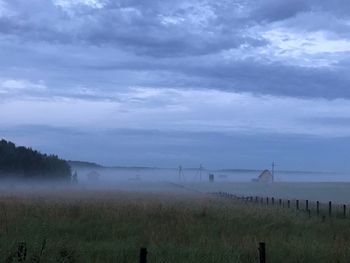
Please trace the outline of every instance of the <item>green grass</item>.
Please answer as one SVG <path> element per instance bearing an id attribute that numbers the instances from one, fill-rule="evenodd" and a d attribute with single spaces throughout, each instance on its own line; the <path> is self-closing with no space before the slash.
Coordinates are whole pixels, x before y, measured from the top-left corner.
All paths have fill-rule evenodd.
<path id="1" fill-rule="evenodd" d="M 245 204 L 230 200 L 197 194 L 125 193 L 121 192 L 83 191 L 58 192 L 51 193 L 12 195 L 0 197 L 0 262 L 18 262 L 17 255 L 18 242 L 26 241 L 27 247 L 27 262 L 94 262 L 138 262 L 139 248 L 145 246 L 149 251 L 149 262 L 258 262 L 258 242 L 266 241 L 268 262 L 349 262 L 350 254 L 350 219 L 328 219 L 324 222 L 316 217 L 309 219 L 304 213 L 291 210 Z"/>

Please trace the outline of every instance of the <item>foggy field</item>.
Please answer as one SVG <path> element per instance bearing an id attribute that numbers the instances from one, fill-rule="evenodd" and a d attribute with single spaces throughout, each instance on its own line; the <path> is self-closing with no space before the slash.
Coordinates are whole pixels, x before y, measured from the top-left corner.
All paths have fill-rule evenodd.
<path id="1" fill-rule="evenodd" d="M 94 187 L 137 191 L 141 189 L 144 191 L 174 191 L 185 190 L 170 184 L 169 182 L 179 185 L 185 186 L 187 191 L 195 190 L 203 193 L 220 191 L 240 195 L 246 195 L 292 199 L 306 199 L 314 201 L 326 202 L 331 201 L 337 203 L 350 203 L 350 176 L 346 173 L 331 173 L 284 171 L 277 171 L 275 175 L 276 182 L 272 184 L 264 184 L 252 182 L 252 179 L 256 179 L 262 171 L 258 170 L 204 170 L 200 179 L 198 169 L 184 169 L 183 178 L 179 181 L 178 169 L 134 168 L 130 169 L 116 168 L 102 168 L 100 169 L 93 169 L 99 172 L 101 176 L 98 182 L 93 183 Z M 87 180 L 85 175 L 89 173 L 92 169 L 77 169 L 79 176 L 79 182 L 83 185 L 91 187 L 91 183 Z M 208 178 L 209 173 L 215 174 L 215 179 L 214 183 L 209 183 Z"/>
<path id="2" fill-rule="evenodd" d="M 145 186 L 146 192 L 135 192 L 136 188 L 142 188 L 141 184 L 135 184 L 134 189 L 130 186 L 128 191 L 90 189 L 85 191 L 80 188 L 67 190 L 51 189 L 35 189 L 23 191 L 18 188 L 15 194 L 2 194 L 0 198 L 0 250 L 1 262 L 17 262 L 17 250 L 18 242 L 27 242 L 27 262 L 89 262 L 93 263 L 108 262 L 138 262 L 139 248 L 145 246 L 149 251 L 149 262 L 243 262 L 257 262 L 258 253 L 257 249 L 259 241 L 265 241 L 267 245 L 267 254 L 268 262 L 348 262 L 350 255 L 349 239 L 350 233 L 350 219 L 328 219 L 324 222 L 316 218 L 307 218 L 305 214 L 292 209 L 288 211 L 276 208 L 257 206 L 204 194 L 192 193 L 183 188 L 176 192 L 177 187 L 169 185 L 163 193 L 158 186 Z"/>

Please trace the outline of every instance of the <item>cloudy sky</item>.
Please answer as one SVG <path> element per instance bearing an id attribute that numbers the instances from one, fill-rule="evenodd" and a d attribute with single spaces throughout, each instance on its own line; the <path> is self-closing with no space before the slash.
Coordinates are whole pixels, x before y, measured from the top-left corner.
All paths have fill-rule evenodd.
<path id="1" fill-rule="evenodd" d="M 0 137 L 69 159 L 92 161 L 108 165 L 136 165 L 175 167 L 181 164 L 194 167 L 201 163 L 206 167 L 265 168 L 275 159 L 281 169 L 350 171 L 349 157 L 350 143 L 350 4 L 348 0 L 223 0 L 219 1 L 201 0 L 184 1 L 180 0 L 0 0 Z"/>

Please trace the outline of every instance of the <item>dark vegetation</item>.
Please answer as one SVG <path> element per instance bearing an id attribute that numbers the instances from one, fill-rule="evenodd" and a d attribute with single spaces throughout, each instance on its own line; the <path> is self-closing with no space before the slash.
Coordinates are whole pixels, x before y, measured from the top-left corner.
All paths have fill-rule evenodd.
<path id="1" fill-rule="evenodd" d="M 68 162 L 71 167 L 80 168 L 102 168 L 104 167 L 100 165 L 92 162 L 79 161 L 75 161 L 69 160 Z"/>
<path id="2" fill-rule="evenodd" d="M 22 147 L 23 146 L 17 147 L 14 143 L 4 140 L 0 140 L 0 177 L 10 179 L 20 178 L 31 179 L 45 179 L 66 180 L 70 180 L 71 176 L 71 169 L 68 163 L 54 155 L 46 155 L 30 148 Z"/>
<path id="3" fill-rule="evenodd" d="M 203 194 L 169 194 L 133 193 L 110 191 L 75 191 L 53 191 L 40 193 L 11 195 L 0 196 L 0 262 L 24 262 L 18 260 L 18 251 L 21 244 L 26 243 L 27 251 L 25 262 L 108 263 L 127 263 L 138 262 L 139 251 L 140 247 L 147 247 L 149 262 L 184 263 L 230 263 L 258 263 L 258 246 L 261 241 L 266 242 L 267 263 L 312 263 L 349 262 L 350 254 L 349 240 L 350 232 L 350 220 L 334 217 L 323 220 L 317 217 L 310 218 L 303 212 L 292 209 L 282 209 L 276 206 L 262 206 L 229 199 L 225 199 Z"/>

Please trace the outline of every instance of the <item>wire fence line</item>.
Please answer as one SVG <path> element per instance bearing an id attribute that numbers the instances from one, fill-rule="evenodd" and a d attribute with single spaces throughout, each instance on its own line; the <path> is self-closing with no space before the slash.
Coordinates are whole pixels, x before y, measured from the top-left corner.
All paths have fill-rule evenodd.
<path id="1" fill-rule="evenodd" d="M 139 251 L 139 255 L 136 254 L 136 250 L 132 250 L 135 252 L 134 256 L 122 259 L 121 258 L 113 262 L 129 262 L 152 263 L 182 262 L 183 262 L 184 258 L 179 254 L 173 254 L 163 253 L 159 254 L 159 251 L 154 251 L 145 247 L 141 247 Z M 220 255 L 215 255 L 215 256 L 204 253 L 193 253 L 189 254 L 189 258 L 185 262 L 225 262 L 229 263 L 232 262 L 236 262 L 236 260 L 228 250 L 227 253 L 220 253 Z M 19 262 L 45 262 L 41 260 L 41 256 L 37 257 L 30 256 L 27 252 L 27 242 L 19 242 L 17 245 L 17 250 L 5 261 L 10 263 Z M 266 263 L 266 245 L 264 242 L 260 242 L 257 246 L 257 253 L 253 262 Z M 59 262 L 77 262 L 73 260 L 69 260 L 67 261 L 56 261 Z"/>
<path id="2" fill-rule="evenodd" d="M 266 246 L 265 242 L 259 242 L 257 249 L 257 259 L 259 263 L 266 263 Z M 150 262 L 148 263 L 159 262 L 165 262 L 163 261 L 151 261 L 151 258 L 148 257 L 149 253 L 150 254 L 147 248 L 144 247 L 140 248 L 139 261 L 141 263 L 145 263 Z M 211 261 L 214 262 L 233 262 L 231 257 L 227 257 L 227 256 L 223 254 L 221 259 L 215 257 L 215 261 Z M 203 255 L 207 258 L 201 258 L 200 256 L 196 255 L 196 261 L 192 261 L 195 262 L 204 262 L 203 259 L 208 259 L 206 255 Z"/>
<path id="3" fill-rule="evenodd" d="M 229 199 L 235 200 L 243 203 L 247 203 L 264 206 L 284 208 L 287 209 L 293 209 L 297 211 L 304 212 L 310 218 L 314 216 L 320 217 L 324 221 L 326 217 L 330 218 L 334 218 L 345 219 L 350 218 L 347 211 L 348 208 L 346 204 L 335 204 L 330 201 L 326 203 L 318 201 L 311 201 L 307 199 L 302 200 L 298 199 L 290 199 L 270 197 L 252 196 L 237 195 L 226 192 L 210 192 L 209 194 L 219 197 Z"/>

